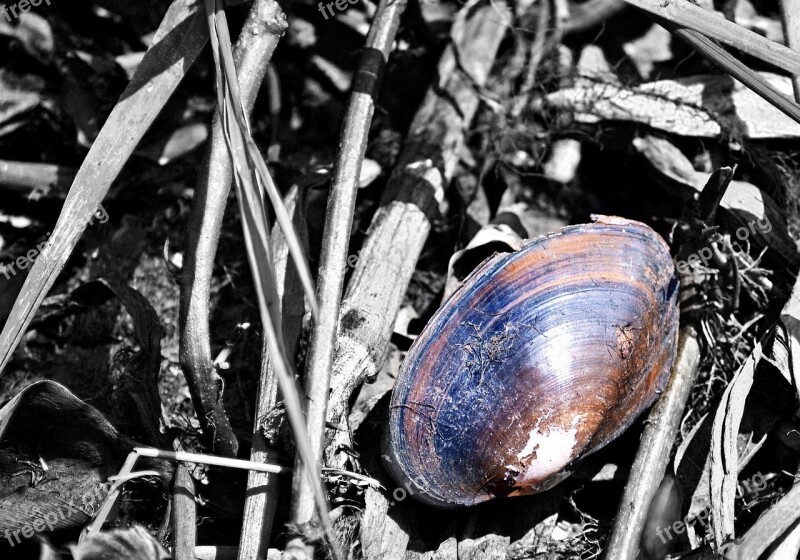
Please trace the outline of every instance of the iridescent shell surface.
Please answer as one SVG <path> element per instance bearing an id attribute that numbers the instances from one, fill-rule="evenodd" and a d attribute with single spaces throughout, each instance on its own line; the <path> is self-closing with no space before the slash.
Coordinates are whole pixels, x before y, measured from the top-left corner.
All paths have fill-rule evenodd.
<path id="1" fill-rule="evenodd" d="M 446 506 L 472 505 L 495 497 L 531 494 L 548 489 L 568 476 L 575 462 L 619 436 L 659 396 L 667 382 L 676 347 L 678 282 L 666 243 L 645 224 L 614 217 L 597 217 L 595 223 L 568 227 L 560 233 L 533 240 L 517 252 L 492 257 L 482 264 L 437 312 L 411 348 L 402 367 L 391 400 L 385 459 L 396 480 L 412 495 L 428 503 Z"/>

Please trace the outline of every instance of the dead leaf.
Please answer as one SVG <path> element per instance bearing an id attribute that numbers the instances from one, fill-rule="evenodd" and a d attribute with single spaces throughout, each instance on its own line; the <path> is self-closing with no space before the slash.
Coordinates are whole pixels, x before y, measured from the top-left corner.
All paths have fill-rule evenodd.
<path id="1" fill-rule="evenodd" d="M 734 506 L 739 466 L 737 439 L 747 397 L 752 387 L 756 367 L 762 358 L 761 344 L 757 343 L 751 354 L 728 386 L 717 409 L 714 421 L 711 448 L 711 473 L 709 481 L 709 490 L 711 506 L 711 520 L 715 541 L 718 547 L 734 536 Z"/>
<path id="2" fill-rule="evenodd" d="M 726 75 L 699 75 L 681 79 L 650 82 L 634 87 L 627 87 L 611 83 L 598 83 L 556 91 L 546 97 L 548 104 L 554 108 L 575 113 L 575 121 L 583 123 L 597 123 L 603 121 L 624 121 L 641 123 L 663 131 L 684 136 L 717 138 L 727 135 L 752 139 L 800 138 L 800 125 L 746 87 Z M 761 72 L 761 76 L 785 95 L 792 97 L 793 89 L 789 77 Z"/>

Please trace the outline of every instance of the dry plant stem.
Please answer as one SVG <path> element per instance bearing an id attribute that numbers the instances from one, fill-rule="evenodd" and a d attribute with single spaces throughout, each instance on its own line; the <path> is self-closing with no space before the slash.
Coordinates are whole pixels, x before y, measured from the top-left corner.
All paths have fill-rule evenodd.
<path id="1" fill-rule="evenodd" d="M 251 471 L 248 478 L 238 560 L 259 560 L 267 556 L 278 495 L 278 477 L 274 474 Z M 281 310 L 284 338 L 288 354 L 294 356 L 301 329 L 305 311 L 303 290 L 280 227 L 276 224 L 273 228 L 271 238 L 277 282 L 278 296 L 282 303 Z M 261 370 L 256 403 L 250 460 L 256 462 L 275 462 L 275 456 L 262 431 L 262 421 L 276 408 L 278 392 L 278 381 L 268 351 L 268 342 L 263 340 Z M 302 220 L 305 213 L 303 188 L 294 186 L 286 196 L 284 204 L 294 223 L 296 231 L 302 236 L 306 230 Z"/>
<path id="2" fill-rule="evenodd" d="M 99 532 L 113 507 L 120 492 L 121 483 L 115 483 L 112 487 L 95 516 L 91 523 L 84 528 L 81 534 L 79 541 Z M 138 460 L 139 456 L 135 449 L 126 458 L 117 476 L 120 477 L 125 477 L 130 474 Z"/>
<path id="3" fill-rule="evenodd" d="M 693 326 L 686 326 L 680 329 L 677 354 L 671 377 L 665 392 L 650 412 L 635 461 L 625 488 L 604 557 L 608 560 L 633 560 L 637 558 L 642 531 L 650 505 L 660 484 L 668 464 L 673 443 L 680 426 L 682 416 L 698 371 L 701 355 L 697 332 Z"/>
<path id="4" fill-rule="evenodd" d="M 787 46 L 796 51 L 800 52 L 800 3 L 796 0 L 780 0 L 784 33 L 786 40 Z M 796 72 L 792 79 L 794 91 L 795 99 L 800 104 L 800 76 Z"/>
<path id="5" fill-rule="evenodd" d="M 194 560 L 197 522 L 194 482 L 186 467 L 181 464 L 176 467 L 172 495 L 173 506 L 172 511 L 173 541 L 172 553 L 175 560 Z"/>
<path id="6" fill-rule="evenodd" d="M 213 450 L 219 454 L 235 456 L 238 446 L 223 406 L 221 390 L 221 381 L 214 368 L 210 349 L 209 316 L 210 289 L 215 257 L 221 230 L 223 216 L 233 177 L 230 158 L 223 134 L 219 113 L 215 112 L 211 137 L 198 180 L 194 202 L 187 230 L 184 265 L 181 274 L 180 322 L 181 336 L 180 359 L 200 422 L 208 438 L 213 437 Z M 274 50 L 287 25 L 282 9 L 274 0 L 256 0 L 251 9 L 234 52 L 244 107 L 250 113 Z"/>
<path id="7" fill-rule="evenodd" d="M 278 477 L 274 474 L 251 471 L 248 475 L 239 551 L 232 557 L 241 560 L 258 560 L 264 557 L 270 544 L 278 495 Z M 262 348 L 262 360 L 259 385 L 258 387 L 254 430 L 250 458 L 253 462 L 274 462 L 277 456 L 264 440 L 259 428 L 259 423 L 277 404 L 278 384 L 269 355 L 267 344 L 264 340 Z"/>
<path id="8" fill-rule="evenodd" d="M 800 106 L 778 90 L 758 74 L 739 61 L 712 41 L 696 31 L 680 28 L 669 22 L 661 21 L 662 25 L 675 35 L 687 43 L 705 57 L 736 79 L 740 81 L 795 121 L 800 122 Z"/>
<path id="9" fill-rule="evenodd" d="M 624 0 L 629 4 L 641 9 L 657 17 L 668 21 L 678 26 L 696 31 L 710 38 L 732 46 L 743 52 L 762 60 L 795 75 L 800 75 L 800 53 L 746 29 L 726 19 L 720 14 L 702 8 L 686 0 Z M 793 3 L 795 0 L 786 0 Z"/>
<path id="10" fill-rule="evenodd" d="M 132 473 L 133 468 L 140 457 L 156 458 L 180 462 L 188 462 L 244 470 L 253 470 L 278 474 L 291 472 L 290 468 L 282 467 L 278 465 L 259 463 L 237 459 L 178 451 L 170 451 L 147 447 L 135 448 L 129 453 L 118 474 L 108 479 L 112 486 L 91 523 L 85 527 L 80 537 L 81 541 L 87 537 L 99 532 L 106 520 L 120 492 L 122 485 L 128 480 L 143 476 L 159 476 L 158 471 L 145 471 Z"/>
<path id="11" fill-rule="evenodd" d="M 351 95 L 341 134 L 341 146 L 333 172 L 320 257 L 318 299 L 321 303 L 319 316 L 312 335 L 307 362 L 305 397 L 308 430 L 313 452 L 319 461 L 322 455 L 328 395 L 330 388 L 331 364 L 335 348 L 346 261 L 360 174 L 381 79 L 407 0 L 382 0 L 372 24 L 357 72 L 354 77 Z M 299 463 L 295 475 L 292 516 L 294 523 L 301 524 L 311 521 L 314 513 L 314 497 L 309 483 Z"/>
<path id="12" fill-rule="evenodd" d="M 511 13 L 504 3 L 497 1 L 476 6 L 477 2 L 470 2 L 461 10 L 454 24 L 455 42 L 444 51 L 439 63 L 439 82 L 430 88 L 412 123 L 396 168 L 389 181 L 383 203 L 374 216 L 359 260 L 347 289 L 342 307 L 327 419 L 330 424 L 341 427 L 332 434 L 333 442 L 326 447 L 327 464 L 343 469 L 346 462 L 345 454 L 339 454 L 341 447 L 350 445 L 349 431 L 346 425 L 349 398 L 352 392 L 366 377 L 377 374 L 381 366 L 399 309 L 434 219 L 440 214 L 438 205 L 454 173 L 464 142 L 464 135 L 480 103 L 480 88 L 485 84 L 500 44 L 511 24 Z"/>
<path id="13" fill-rule="evenodd" d="M 237 547 L 233 546 L 199 546 L 195 548 L 195 554 L 194 559 L 199 560 L 235 560 L 237 557 Z M 259 557 L 259 560 L 281 560 L 283 555 L 282 551 L 275 549 L 269 549 L 265 554 Z"/>

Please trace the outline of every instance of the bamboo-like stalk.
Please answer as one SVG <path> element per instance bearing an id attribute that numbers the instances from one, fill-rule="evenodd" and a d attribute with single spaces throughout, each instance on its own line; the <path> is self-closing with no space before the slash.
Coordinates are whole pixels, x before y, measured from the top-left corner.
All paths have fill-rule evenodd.
<path id="1" fill-rule="evenodd" d="M 173 540 L 172 554 L 175 560 L 195 560 L 196 530 L 197 524 L 194 482 L 185 465 L 178 465 L 175 472 L 172 494 L 173 505 L 172 510 Z"/>
<path id="2" fill-rule="evenodd" d="M 320 258 L 318 298 L 320 310 L 312 336 L 307 362 L 305 397 L 308 430 L 313 452 L 319 462 L 322 456 L 328 395 L 330 389 L 331 365 L 335 348 L 346 261 L 358 185 L 371 122 L 382 76 L 407 0 L 382 0 L 375 15 L 352 87 L 352 91 L 341 135 L 341 146 L 334 169 L 328 203 Z M 300 527 L 312 520 L 315 506 L 312 488 L 298 461 L 294 484 L 292 511 L 292 521 Z M 305 550 L 301 534 L 286 549 Z"/>
<path id="3" fill-rule="evenodd" d="M 686 0 L 624 0 L 629 4 L 641 9 L 655 16 L 669 21 L 681 27 L 696 31 L 707 37 L 732 46 L 743 52 L 760 59 L 795 75 L 800 75 L 800 53 L 729 21 L 720 14 L 702 8 Z M 796 0 L 786 0 L 794 4 Z"/>
<path id="4" fill-rule="evenodd" d="M 461 10 L 454 23 L 454 41 L 443 53 L 438 64 L 438 82 L 431 86 L 411 125 L 395 170 L 389 180 L 381 207 L 376 211 L 344 299 L 336 352 L 332 370 L 333 378 L 327 416 L 329 424 L 337 426 L 346 426 L 350 395 L 367 377 L 378 373 L 388 345 L 396 318 L 434 218 L 439 215 L 439 202 L 453 177 L 465 140 L 464 135 L 478 109 L 482 95 L 480 90 L 486 83 L 501 42 L 512 24 L 512 15 L 506 3 L 499 0 L 489 4 L 471 0 Z M 332 432 L 333 443 L 329 443 L 326 452 L 329 465 L 345 469 L 347 459 L 340 449 L 351 444 L 349 432 L 345 427 Z"/>
<path id="5" fill-rule="evenodd" d="M 796 0 L 780 0 L 781 12 L 785 38 L 787 46 L 796 51 L 800 51 L 800 3 Z M 800 76 L 796 72 L 792 79 L 796 102 L 800 103 Z"/>
<path id="6" fill-rule="evenodd" d="M 198 417 L 208 438 L 212 438 L 214 451 L 224 455 L 235 456 L 238 446 L 223 407 L 222 396 L 219 392 L 221 381 L 214 368 L 210 349 L 209 312 L 210 289 L 214 262 L 222 225 L 223 216 L 233 177 L 231 163 L 219 115 L 215 113 L 210 141 L 198 178 L 196 192 L 187 230 L 184 265 L 180 277 L 180 328 L 181 334 L 180 361 L 190 389 Z M 243 104 L 247 113 L 251 112 L 272 54 L 287 26 L 285 15 L 275 0 L 255 0 L 234 51 L 234 59 L 237 66 Z"/>

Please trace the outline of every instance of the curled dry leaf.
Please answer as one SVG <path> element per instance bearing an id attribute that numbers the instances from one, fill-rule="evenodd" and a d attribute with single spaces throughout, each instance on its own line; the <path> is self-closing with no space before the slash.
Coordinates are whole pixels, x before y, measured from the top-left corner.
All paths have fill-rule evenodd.
<path id="1" fill-rule="evenodd" d="M 744 411 L 745 403 L 753 385 L 755 370 L 762 357 L 762 347 L 757 343 L 752 353 L 726 389 L 715 416 L 711 444 L 711 472 L 709 481 L 712 527 L 717 547 L 723 545 L 734 533 L 734 505 L 739 467 L 737 444 L 737 438 Z"/>
<path id="2" fill-rule="evenodd" d="M 481 263 L 496 253 L 504 253 L 517 251 L 521 248 L 523 238 L 520 234 L 521 226 L 515 228 L 496 219 L 490 224 L 483 227 L 468 244 L 465 248 L 454 253 L 449 262 L 448 271 L 443 300 L 446 301 L 450 296 L 463 282 L 466 277 Z"/>
<path id="3" fill-rule="evenodd" d="M 28 386 L 0 410 L 0 534 L 10 535 L 15 544 L 40 532 L 79 527 L 87 522 L 99 507 L 107 492 L 105 481 L 119 470 L 126 456 L 137 444 L 122 435 L 94 408 L 82 401 L 60 384 L 50 381 L 41 381 Z M 7 546 L 7 540 L 2 540 L 0 548 Z"/>

